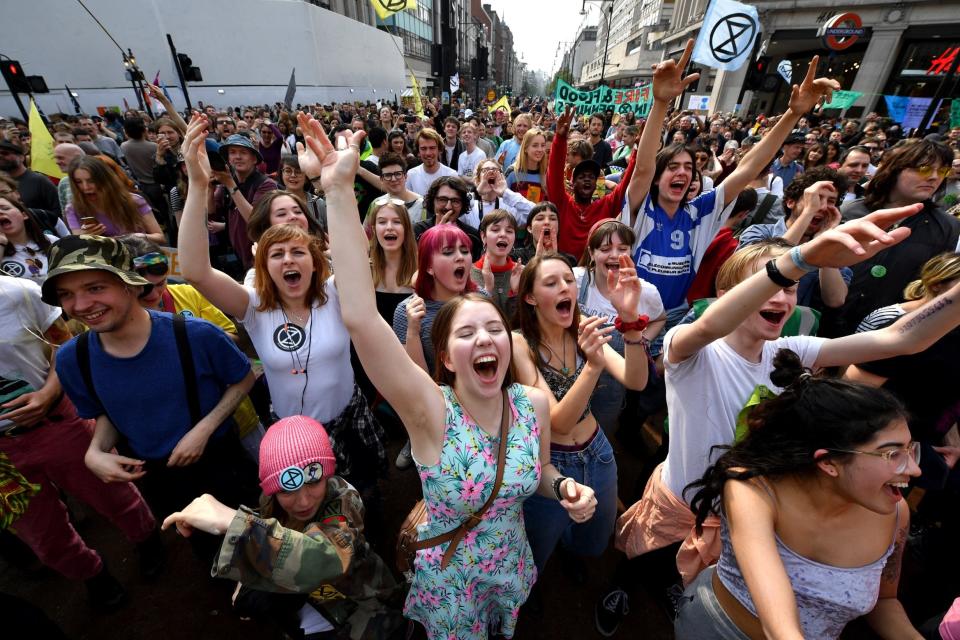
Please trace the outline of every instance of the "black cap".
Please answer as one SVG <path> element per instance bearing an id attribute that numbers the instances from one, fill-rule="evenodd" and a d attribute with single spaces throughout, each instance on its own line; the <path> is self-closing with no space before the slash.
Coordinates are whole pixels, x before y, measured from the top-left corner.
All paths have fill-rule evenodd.
<path id="1" fill-rule="evenodd" d="M 602 173 L 602 168 L 600 164 L 594 160 L 588 159 L 581 162 L 574 167 L 572 175 L 574 179 L 581 173 L 588 171 L 595 173 L 599 177 Z"/>
<path id="2" fill-rule="evenodd" d="M 805 136 L 798 132 L 794 131 L 789 134 L 783 143 L 783 145 L 801 144 L 805 143 Z"/>

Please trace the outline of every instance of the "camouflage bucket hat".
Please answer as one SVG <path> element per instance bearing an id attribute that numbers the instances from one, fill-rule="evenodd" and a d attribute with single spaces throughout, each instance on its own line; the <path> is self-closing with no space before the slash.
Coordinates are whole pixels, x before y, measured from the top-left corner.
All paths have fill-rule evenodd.
<path id="1" fill-rule="evenodd" d="M 134 270 L 132 257 L 126 247 L 114 238 L 85 235 L 76 236 L 70 235 L 59 240 L 50 247 L 49 262 L 49 270 L 45 281 L 42 286 L 42 301 L 53 306 L 59 306 L 59 300 L 54 284 L 55 278 L 65 273 L 89 270 L 101 270 L 113 273 L 127 284 L 144 287 L 144 294 L 152 289 L 153 285 Z"/>

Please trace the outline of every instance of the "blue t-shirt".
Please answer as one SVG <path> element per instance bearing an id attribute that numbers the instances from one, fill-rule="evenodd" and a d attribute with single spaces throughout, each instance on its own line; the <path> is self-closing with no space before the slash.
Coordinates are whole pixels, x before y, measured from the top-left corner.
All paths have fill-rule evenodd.
<path id="1" fill-rule="evenodd" d="M 678 210 L 672 219 L 650 195 L 646 196 L 633 227 L 637 237 L 633 250 L 633 257 L 639 277 L 653 284 L 659 292 L 665 309 L 670 310 L 685 304 L 685 297 L 708 247 L 730 213 L 730 208 L 724 209 L 724 185 L 720 184 L 715 190 L 702 194 Z"/>
<path id="2" fill-rule="evenodd" d="M 171 314 L 151 311 L 152 328 L 150 336 L 141 353 L 129 358 L 118 358 L 105 353 L 97 334 L 90 331 L 89 346 L 92 381 L 101 402 L 89 395 L 77 358 L 76 337 L 61 347 L 56 358 L 57 373 L 65 391 L 83 418 L 94 419 L 106 413 L 136 455 L 145 459 L 162 459 L 169 455 L 182 437 L 194 426 L 189 413 L 184 379 L 178 355 Z M 243 380 L 251 368 L 248 360 L 222 330 L 205 320 L 185 318 L 196 374 L 201 413 L 207 415 L 220 400 L 226 388 Z M 220 437 L 234 422 L 229 417 L 217 430 L 213 437 Z"/>
<path id="3" fill-rule="evenodd" d="M 493 159 L 500 161 L 501 155 L 505 153 L 505 156 L 501 164 L 502 168 L 511 167 L 515 161 L 520 149 L 520 144 L 515 138 L 511 138 L 502 142 Z"/>

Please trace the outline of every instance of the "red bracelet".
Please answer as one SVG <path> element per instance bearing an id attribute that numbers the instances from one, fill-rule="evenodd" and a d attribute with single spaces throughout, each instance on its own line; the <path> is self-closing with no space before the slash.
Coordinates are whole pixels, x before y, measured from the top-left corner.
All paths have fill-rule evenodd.
<path id="1" fill-rule="evenodd" d="M 646 315 L 640 315 L 635 321 L 629 322 L 624 322 L 620 316 L 618 315 L 614 322 L 615 329 L 621 333 L 626 333 L 632 331 L 643 331 L 649 324 L 649 317 Z"/>

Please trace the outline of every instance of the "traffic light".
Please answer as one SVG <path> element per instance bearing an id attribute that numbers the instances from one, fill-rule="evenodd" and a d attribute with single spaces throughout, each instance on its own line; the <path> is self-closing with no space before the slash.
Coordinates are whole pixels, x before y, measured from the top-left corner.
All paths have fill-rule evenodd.
<path id="1" fill-rule="evenodd" d="M 16 60 L 8 60 L 2 61 L 2 74 L 11 92 L 18 93 L 32 93 L 32 88 L 30 82 L 26 76 L 20 63 Z"/>
<path id="2" fill-rule="evenodd" d="M 431 76 L 438 77 L 442 74 L 443 58 L 443 52 L 441 44 L 433 44 L 431 47 Z"/>
<path id="3" fill-rule="evenodd" d="M 185 82 L 201 82 L 203 79 L 199 67 L 194 66 L 191 58 L 186 54 L 178 52 L 177 57 Z"/>
<path id="4" fill-rule="evenodd" d="M 33 93 L 49 93 L 49 89 L 43 76 L 36 75 L 26 76 Z"/>
<path id="5" fill-rule="evenodd" d="M 760 56 L 753 64 L 753 65 L 748 71 L 745 83 L 748 90 L 759 90 L 764 88 L 764 79 L 767 75 L 768 69 L 772 58 L 768 56 Z"/>
<path id="6" fill-rule="evenodd" d="M 478 66 L 477 75 L 480 80 L 488 80 L 488 63 L 489 53 L 487 47 L 480 47 L 478 50 Z"/>

